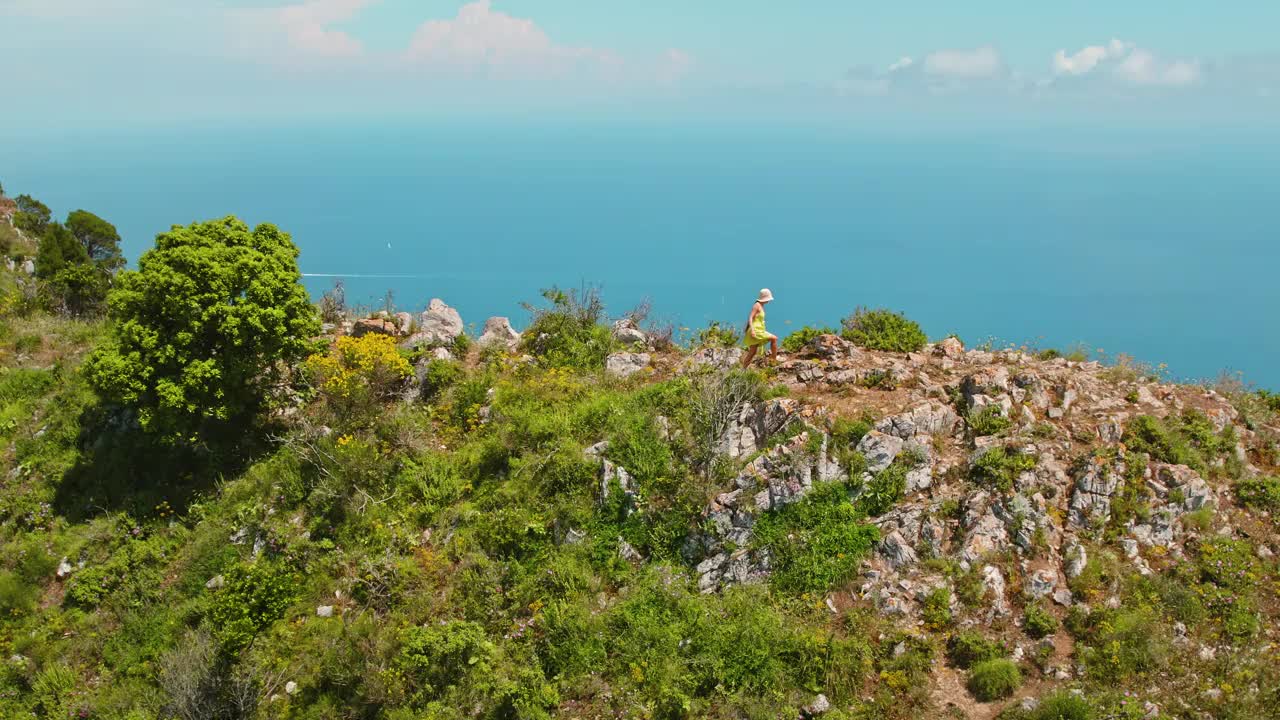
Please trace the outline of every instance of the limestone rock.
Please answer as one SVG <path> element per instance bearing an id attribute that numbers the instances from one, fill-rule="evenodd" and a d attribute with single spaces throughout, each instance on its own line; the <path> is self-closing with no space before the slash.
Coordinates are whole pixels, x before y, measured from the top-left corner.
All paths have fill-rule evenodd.
<path id="1" fill-rule="evenodd" d="M 629 377 L 644 370 L 650 364 L 651 356 L 647 353 L 622 352 L 609 355 L 606 359 L 606 370 L 609 374 L 619 377 Z"/>
<path id="2" fill-rule="evenodd" d="M 334 614 L 334 607 L 330 605 L 323 605 L 316 608 L 316 616 L 322 618 L 331 618 Z"/>
<path id="3" fill-rule="evenodd" d="M 960 422 L 960 418 L 950 406 L 937 402 L 929 402 L 917 406 L 904 413 L 885 418 L 875 425 L 875 430 L 907 440 L 938 435 L 949 436 L 955 431 Z"/>
<path id="4" fill-rule="evenodd" d="M 950 336 L 933 345 L 933 352 L 936 356 L 943 357 L 955 360 L 963 357 L 965 351 L 962 341 L 958 338 L 954 336 Z"/>
<path id="5" fill-rule="evenodd" d="M 859 443 L 856 449 L 867 459 L 867 472 L 876 473 L 889 467 L 904 447 L 905 441 L 898 437 L 874 430 L 865 435 Z"/>
<path id="6" fill-rule="evenodd" d="M 364 319 L 356 320 L 353 325 L 351 333 L 352 337 L 360 337 L 370 334 L 377 334 L 390 336 L 394 336 L 398 334 L 398 329 L 393 321 L 376 318 L 366 318 Z"/>
<path id="7" fill-rule="evenodd" d="M 518 343 L 521 336 L 512 326 L 508 317 L 494 316 L 485 321 L 482 334 L 477 342 L 482 345 L 500 344 L 513 349 Z"/>
<path id="8" fill-rule="evenodd" d="M 730 370 L 739 366 L 743 355 L 743 350 L 737 346 L 727 348 L 704 348 L 697 351 L 689 358 L 688 365 L 693 368 L 708 367 L 720 370 Z"/>
<path id="9" fill-rule="evenodd" d="M 915 564 L 918 559 L 916 552 L 898 531 L 894 531 L 880 541 L 878 549 L 880 553 L 892 567 L 896 569 Z"/>
<path id="10" fill-rule="evenodd" d="M 66 578 L 72 573 L 73 569 L 67 557 L 63 557 L 59 564 L 56 571 L 56 577 L 60 579 Z"/>
<path id="11" fill-rule="evenodd" d="M 219 574 L 211 578 L 204 584 L 207 589 L 215 590 L 225 586 L 225 579 L 223 575 Z"/>
<path id="12" fill-rule="evenodd" d="M 427 309 L 420 316 L 418 332 L 409 337 L 403 345 L 411 347 L 426 345 L 448 344 L 464 332 L 463 322 L 459 312 L 436 297 L 429 302 Z"/>
<path id="13" fill-rule="evenodd" d="M 624 345 L 646 345 L 648 341 L 648 337 L 644 332 L 640 330 L 635 321 L 629 317 L 621 319 L 614 323 L 613 328 L 613 338 Z"/>

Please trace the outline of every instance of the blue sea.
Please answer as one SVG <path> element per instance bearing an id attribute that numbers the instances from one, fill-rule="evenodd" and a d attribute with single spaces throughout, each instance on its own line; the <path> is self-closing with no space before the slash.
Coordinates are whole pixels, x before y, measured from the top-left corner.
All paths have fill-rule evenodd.
<path id="1" fill-rule="evenodd" d="M 1165 363 L 1175 379 L 1210 378 L 1227 369 L 1262 387 L 1280 388 L 1280 138 L 1198 130 L 993 129 L 946 133 L 921 130 L 630 125 L 455 123 L 192 128 L 71 134 L 54 132 L 0 139 L 0 179 L 9 193 L 30 192 L 62 214 L 82 206 L 117 224 L 132 262 L 169 226 L 235 213 L 251 223 L 273 222 L 293 235 L 310 291 L 317 296 L 343 275 L 348 301 L 378 307 L 389 290 L 400 308 L 421 309 L 431 297 L 442 297 L 478 328 L 489 315 L 511 315 L 518 328 L 527 317 L 520 303 L 537 300 L 540 287 L 599 285 L 611 313 L 622 313 L 647 298 L 654 318 L 693 328 L 714 319 L 742 323 L 759 288 L 773 289 L 768 324 L 781 334 L 806 324 L 833 324 L 858 305 L 904 310 L 936 338 L 954 332 L 967 341 L 1084 348 L 1113 357 L 1122 352 L 1153 364 Z"/>

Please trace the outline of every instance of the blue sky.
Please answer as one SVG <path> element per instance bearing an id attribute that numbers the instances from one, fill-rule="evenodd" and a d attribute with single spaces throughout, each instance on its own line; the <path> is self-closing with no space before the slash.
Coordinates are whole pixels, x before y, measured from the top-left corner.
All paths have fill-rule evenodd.
<path id="1" fill-rule="evenodd" d="M 940 116 L 954 110 L 976 116 L 1085 117 L 1119 123 L 1181 120 L 1264 123 L 1280 118 L 1280 3 L 1273 0 L 1081 0 L 1053 3 L 1006 0 L 864 2 L 825 0 L 796 3 L 729 0 L 474 0 L 0 0 L 0 64 L 9 70 L 11 109 L 0 115 L 0 125 L 180 124 L 194 120 L 308 116 L 602 112 L 634 117 L 675 114 L 818 117 L 880 112 Z"/>

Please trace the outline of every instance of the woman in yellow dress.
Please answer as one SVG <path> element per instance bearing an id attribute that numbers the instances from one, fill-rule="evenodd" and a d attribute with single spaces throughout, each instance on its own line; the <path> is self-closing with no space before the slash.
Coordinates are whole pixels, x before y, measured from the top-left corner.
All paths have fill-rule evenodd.
<path id="1" fill-rule="evenodd" d="M 745 343 L 747 350 L 741 362 L 743 368 L 747 367 L 755 357 L 759 349 L 767 342 L 771 347 L 770 359 L 776 361 L 778 353 L 777 336 L 767 332 L 765 324 L 765 305 L 773 300 L 773 296 L 770 290 L 766 288 L 761 290 L 757 299 L 752 308 L 744 335 Z"/>

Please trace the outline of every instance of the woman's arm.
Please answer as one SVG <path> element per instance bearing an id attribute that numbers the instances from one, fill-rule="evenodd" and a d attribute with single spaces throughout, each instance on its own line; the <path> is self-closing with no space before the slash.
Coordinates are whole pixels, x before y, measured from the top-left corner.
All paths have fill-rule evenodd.
<path id="1" fill-rule="evenodd" d="M 751 326 L 756 316 L 761 310 L 761 306 L 759 302 L 753 304 L 744 333 L 744 336 L 750 334 Z"/>

